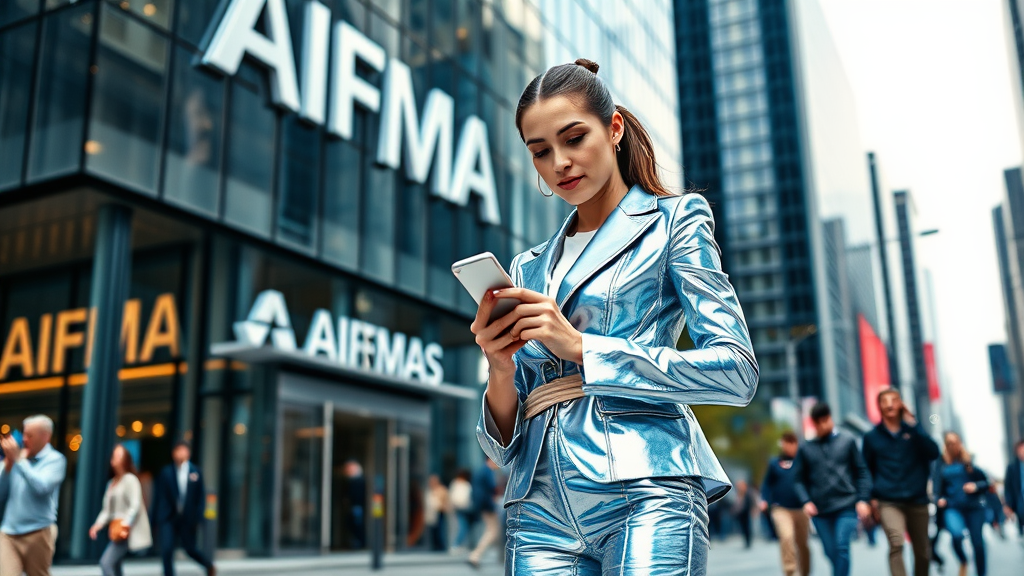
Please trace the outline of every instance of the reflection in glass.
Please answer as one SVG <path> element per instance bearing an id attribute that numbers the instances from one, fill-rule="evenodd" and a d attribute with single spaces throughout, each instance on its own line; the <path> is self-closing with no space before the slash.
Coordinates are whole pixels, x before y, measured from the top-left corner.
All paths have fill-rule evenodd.
<path id="1" fill-rule="evenodd" d="M 358 265 L 360 239 L 359 230 L 360 198 L 362 166 L 359 150 L 346 142 L 335 140 L 327 142 L 324 166 L 324 182 L 323 237 L 323 257 L 327 260 L 354 270 Z"/>
<path id="2" fill-rule="evenodd" d="M 164 177 L 164 198 L 195 208 L 212 215 L 217 213 L 219 197 L 219 175 L 221 167 L 221 125 L 224 85 L 223 80 L 205 72 L 193 64 L 194 53 L 179 47 L 175 55 L 173 86 L 171 96 L 169 129 Z"/>
<path id="3" fill-rule="evenodd" d="M 189 42 L 194 46 L 199 47 L 208 28 L 217 24 L 215 16 L 218 12 L 219 2 L 208 0 L 176 0 L 177 8 L 177 14 L 176 31 L 179 36 Z"/>
<path id="4" fill-rule="evenodd" d="M 322 410 L 311 408 L 285 407 L 282 412 L 281 488 L 280 497 L 281 501 L 279 522 L 280 538 L 279 544 L 282 549 L 314 549 L 320 546 L 320 520 L 324 430 Z"/>
<path id="5" fill-rule="evenodd" d="M 365 200 L 362 207 L 364 223 L 361 264 L 361 269 L 366 273 L 385 282 L 392 282 L 395 274 L 395 222 L 396 180 L 403 178 L 399 172 L 376 165 L 368 155 L 366 161 L 368 165 L 364 167 L 367 177 L 363 191 Z"/>
<path id="6" fill-rule="evenodd" d="M 145 21 L 166 29 L 170 28 L 174 0 L 119 0 L 118 5 L 122 10 L 129 11 L 143 19 Z"/>
<path id="7" fill-rule="evenodd" d="M 26 121 L 31 95 L 31 77 L 37 27 L 34 22 L 4 32 L 0 38 L 0 148 L 3 152 L 0 156 L 0 189 L 20 184 L 24 156 L 27 125 Z"/>
<path id="8" fill-rule="evenodd" d="M 277 234 L 279 240 L 311 250 L 315 249 L 319 185 L 319 171 L 321 134 L 318 130 L 298 121 L 295 115 L 285 118 L 283 128 L 278 207 Z"/>
<path id="9" fill-rule="evenodd" d="M 0 5 L 0 26 L 3 26 L 22 18 L 36 14 L 39 8 L 39 0 L 4 0 Z"/>
<path id="10" fill-rule="evenodd" d="M 276 128 L 276 119 L 274 111 L 266 105 L 267 99 L 243 86 L 240 82 L 234 82 L 231 97 L 227 162 L 228 177 L 226 181 L 224 220 L 260 235 L 269 236 L 271 220 L 271 194 L 273 183 L 273 156 Z"/>
<path id="11" fill-rule="evenodd" d="M 84 4 L 78 8 L 73 8 L 48 16 L 45 21 L 41 48 L 38 84 L 29 162 L 29 181 L 78 171 L 83 143 L 83 124 L 85 113 L 85 94 L 88 71 L 90 38 L 93 25 L 92 4 Z"/>
<path id="12" fill-rule="evenodd" d="M 90 171 L 119 180 L 156 194 L 159 169 L 159 148 L 162 143 L 162 118 L 167 49 L 167 41 L 153 30 L 130 18 L 120 10 L 104 4 L 101 17 L 100 40 L 96 67 L 92 116 L 86 144 L 87 166 Z"/>

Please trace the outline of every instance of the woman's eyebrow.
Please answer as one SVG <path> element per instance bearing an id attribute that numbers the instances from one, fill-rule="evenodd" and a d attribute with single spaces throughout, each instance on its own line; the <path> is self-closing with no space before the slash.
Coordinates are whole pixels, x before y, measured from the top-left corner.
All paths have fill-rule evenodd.
<path id="1" fill-rule="evenodd" d="M 584 122 L 578 120 L 569 123 L 560 129 L 557 133 L 557 135 L 561 135 L 568 130 Z M 529 140 L 525 144 L 528 146 L 535 143 L 540 143 L 545 141 L 544 138 L 534 138 Z"/>

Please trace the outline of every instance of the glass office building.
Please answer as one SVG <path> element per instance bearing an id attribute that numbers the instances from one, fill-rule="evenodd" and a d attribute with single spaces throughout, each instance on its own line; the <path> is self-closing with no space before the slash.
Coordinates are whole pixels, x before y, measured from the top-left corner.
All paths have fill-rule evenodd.
<path id="1" fill-rule="evenodd" d="M 850 245 L 878 242 L 873 226 L 870 191 L 850 88 L 819 3 L 782 0 L 675 0 L 676 35 L 685 182 L 706 192 L 719 223 L 715 235 L 724 250 L 723 263 L 743 304 L 761 371 L 758 401 L 790 396 L 786 348 L 790 336 L 814 325 L 816 333 L 797 346 L 798 395 L 831 402 L 839 423 L 849 420 L 854 427 L 864 426 L 856 345 L 857 325 L 848 285 L 845 253 Z"/>
<path id="2" fill-rule="evenodd" d="M 78 501 L 88 443 L 101 430 L 135 453 L 147 494 L 175 439 L 188 439 L 205 474 L 214 546 L 253 556 L 366 549 L 374 537 L 368 526 L 373 495 L 382 495 L 386 548 L 400 550 L 424 547 L 423 489 L 431 472 L 448 481 L 458 469 L 481 463 L 474 433 L 482 387 L 481 355 L 468 328 L 476 308 L 449 271 L 452 261 L 488 249 L 507 266 L 513 254 L 547 239 L 568 212 L 563 203 L 539 195 L 531 160 L 514 127 L 513 110 L 523 86 L 548 66 L 583 56 L 597 60 L 616 98 L 649 124 L 671 184 L 681 163 L 671 2 L 634 0 L 626 12 L 604 1 L 442 0 L 223 0 L 6 0 L 0 11 L 0 428 L 17 428 L 25 416 L 45 412 L 57 422 L 53 445 L 69 457 L 70 471 L 61 489 L 59 559 L 88 558 L 97 552 L 77 531 L 92 522 Z M 113 393 L 117 410 L 107 419 L 83 412 L 83 401 L 100 389 Z"/>

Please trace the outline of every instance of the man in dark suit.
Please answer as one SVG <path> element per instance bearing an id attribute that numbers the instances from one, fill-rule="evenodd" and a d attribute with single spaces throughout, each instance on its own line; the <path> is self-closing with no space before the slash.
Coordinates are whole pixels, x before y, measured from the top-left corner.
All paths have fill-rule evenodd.
<path id="1" fill-rule="evenodd" d="M 1015 445 L 1015 452 L 1016 458 L 1011 460 L 1007 468 L 1004 478 L 1004 496 L 1007 518 L 1014 514 L 1017 520 L 1019 533 L 1022 538 L 1021 542 L 1024 544 L 1024 440 L 1019 440 Z"/>
<path id="2" fill-rule="evenodd" d="M 180 441 L 174 445 L 172 453 L 173 464 L 166 466 L 159 475 L 154 489 L 152 518 L 157 528 L 165 576 L 174 576 L 173 556 L 177 541 L 191 558 L 206 568 L 208 576 L 216 576 L 216 570 L 211 560 L 205 557 L 196 547 L 198 526 L 204 517 L 206 495 L 201 471 L 189 461 L 191 456 L 190 445 L 186 442 Z"/>

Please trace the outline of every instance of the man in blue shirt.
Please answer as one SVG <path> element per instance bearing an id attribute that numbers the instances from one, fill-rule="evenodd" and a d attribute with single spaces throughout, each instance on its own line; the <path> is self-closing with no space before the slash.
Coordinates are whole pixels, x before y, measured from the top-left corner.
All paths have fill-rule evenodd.
<path id="1" fill-rule="evenodd" d="M 904 405 L 898 390 L 890 388 L 882 391 L 876 400 L 883 420 L 863 437 L 863 455 L 865 463 L 872 476 L 872 510 L 880 521 L 889 542 L 889 563 L 891 576 L 907 576 L 903 555 L 905 536 L 909 535 L 914 554 L 914 576 L 928 576 L 930 560 L 928 492 L 927 488 L 932 462 L 939 457 L 939 448 Z"/>
<path id="2" fill-rule="evenodd" d="M 793 462 L 798 450 L 798 437 L 792 431 L 786 431 L 781 437 L 780 444 L 781 454 L 769 462 L 762 485 L 760 506 L 762 511 L 769 511 L 779 539 L 783 573 L 787 576 L 808 576 L 810 572 L 810 556 L 808 543 L 810 520 L 803 510 L 801 501 L 795 490 L 795 480 Z"/>
<path id="3" fill-rule="evenodd" d="M 59 488 L 65 478 L 66 458 L 50 446 L 54 423 L 50 418 L 41 415 L 28 418 L 23 423 L 22 447 L 10 435 L 0 438 L 4 458 L 0 473 L 0 508 L 4 508 L 4 515 L 0 527 L 0 576 L 21 576 L 22 572 L 30 576 L 49 576 L 56 540 L 56 525 Z"/>

